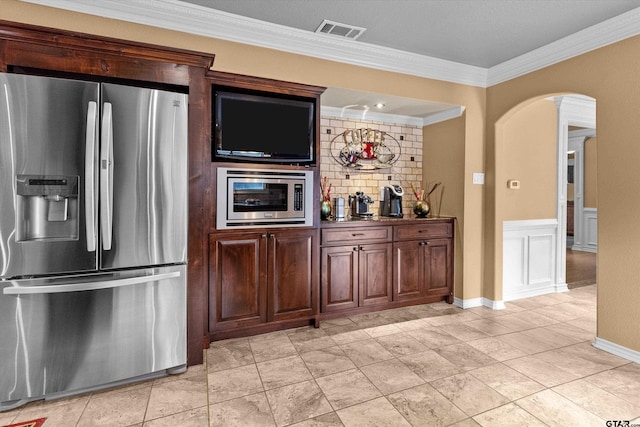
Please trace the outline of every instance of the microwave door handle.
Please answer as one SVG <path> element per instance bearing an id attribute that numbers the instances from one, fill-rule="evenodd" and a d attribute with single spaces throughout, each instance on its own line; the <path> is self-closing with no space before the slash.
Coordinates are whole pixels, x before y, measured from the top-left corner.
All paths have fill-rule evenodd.
<path id="1" fill-rule="evenodd" d="M 152 275 L 148 275 L 119 279 L 112 280 L 77 283 L 55 285 L 35 286 L 16 286 L 3 288 L 3 294 L 8 295 L 20 295 L 49 294 L 107 289 L 117 288 L 127 286 L 157 281 L 175 278 L 182 274 L 178 271 L 163 273 Z M 12 281 L 13 284 L 20 281 Z"/>
<path id="2" fill-rule="evenodd" d="M 95 210 L 97 204 L 95 198 L 96 191 L 95 180 L 95 165 L 96 161 L 95 154 L 97 138 L 97 123 L 98 115 L 96 101 L 89 101 L 87 110 L 85 148 L 85 226 L 87 247 L 87 251 L 92 252 L 96 250 L 96 215 Z"/>
<path id="3" fill-rule="evenodd" d="M 112 103 L 104 102 L 103 109 L 101 139 L 102 146 L 100 160 L 100 203 L 102 243 L 103 250 L 111 250 L 112 245 L 113 203 L 113 142 Z"/>

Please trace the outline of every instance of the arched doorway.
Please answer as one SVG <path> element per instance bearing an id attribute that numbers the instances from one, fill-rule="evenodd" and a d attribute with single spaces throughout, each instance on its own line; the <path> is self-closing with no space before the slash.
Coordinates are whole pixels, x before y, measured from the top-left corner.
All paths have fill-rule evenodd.
<path id="1" fill-rule="evenodd" d="M 554 292 L 568 291 L 566 281 L 567 197 L 567 169 L 568 133 L 571 126 L 595 128 L 595 100 L 579 95 L 563 95 L 538 97 L 517 105 L 500 119 L 496 124 L 496 225 L 502 232 L 502 297 L 504 301 L 514 300 Z"/>

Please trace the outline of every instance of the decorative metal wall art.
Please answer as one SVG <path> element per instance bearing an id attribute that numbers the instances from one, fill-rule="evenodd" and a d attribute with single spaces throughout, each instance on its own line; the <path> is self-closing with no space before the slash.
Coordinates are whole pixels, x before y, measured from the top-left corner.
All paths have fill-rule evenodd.
<path id="1" fill-rule="evenodd" d="M 335 161 L 345 167 L 357 169 L 361 171 L 373 171 L 390 167 L 397 162 L 401 154 L 401 148 L 399 142 L 391 135 L 383 131 L 369 128 L 361 128 L 359 129 L 350 129 L 338 134 L 332 139 L 330 148 L 331 154 Z"/>

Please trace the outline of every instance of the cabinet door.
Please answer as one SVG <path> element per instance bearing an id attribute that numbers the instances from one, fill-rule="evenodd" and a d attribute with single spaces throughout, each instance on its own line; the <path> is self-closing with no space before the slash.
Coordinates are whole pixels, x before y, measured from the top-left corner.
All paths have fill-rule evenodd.
<path id="1" fill-rule="evenodd" d="M 266 284 L 266 239 L 261 233 L 240 233 L 221 236 L 210 235 L 209 246 L 209 293 L 209 327 L 211 331 L 251 325 L 265 322 L 267 318 L 266 303 L 267 299 Z"/>
<path id="2" fill-rule="evenodd" d="M 352 246 L 326 247 L 322 249 L 322 270 L 321 285 L 322 301 L 321 308 L 322 312 L 328 312 L 358 307 L 358 247 L 354 245 Z"/>
<path id="3" fill-rule="evenodd" d="M 291 319 L 315 316 L 318 312 L 318 261 L 317 257 L 318 235 L 318 230 L 291 230 L 289 231 L 274 232 L 268 234 L 268 321 Z"/>
<path id="4" fill-rule="evenodd" d="M 393 290 L 393 297 L 394 301 L 399 301 L 417 298 L 423 296 L 424 278 L 425 273 L 424 252 L 424 244 L 420 241 L 406 241 L 394 243 L 394 250 L 393 259 L 394 265 Z"/>
<path id="5" fill-rule="evenodd" d="M 364 306 L 376 304 L 383 304 L 392 301 L 392 291 L 391 287 L 392 271 L 392 243 L 385 243 L 383 244 L 372 244 L 359 246 L 359 284 L 360 306 Z"/>
<path id="6" fill-rule="evenodd" d="M 426 263 L 425 274 L 425 295 L 446 295 L 452 299 L 453 267 L 452 262 L 453 257 L 452 248 L 452 239 L 432 239 L 427 241 L 423 248 L 425 249 L 424 256 L 424 262 Z"/>

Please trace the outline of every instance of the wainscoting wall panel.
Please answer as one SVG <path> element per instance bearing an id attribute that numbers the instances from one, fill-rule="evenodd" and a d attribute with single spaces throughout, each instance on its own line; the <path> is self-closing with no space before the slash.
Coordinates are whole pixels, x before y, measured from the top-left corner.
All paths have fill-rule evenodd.
<path id="1" fill-rule="evenodd" d="M 503 228 L 503 300 L 507 301 L 566 290 L 566 283 L 560 284 L 555 283 L 556 271 L 556 241 L 558 222 L 554 219 L 542 220 L 504 221 Z"/>

